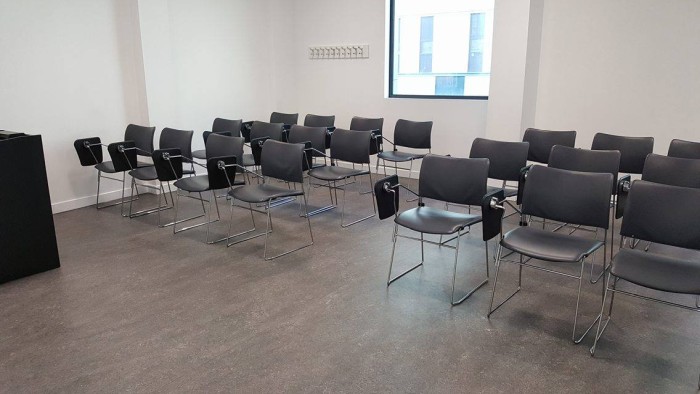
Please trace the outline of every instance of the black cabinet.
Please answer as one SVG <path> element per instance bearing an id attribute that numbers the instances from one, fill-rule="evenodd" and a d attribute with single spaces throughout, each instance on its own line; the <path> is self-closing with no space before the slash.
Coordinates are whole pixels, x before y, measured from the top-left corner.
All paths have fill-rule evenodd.
<path id="1" fill-rule="evenodd" d="M 60 266 L 46 172 L 41 135 L 29 135 L 5 139 L 0 139 L 0 283 L 56 268 Z"/>

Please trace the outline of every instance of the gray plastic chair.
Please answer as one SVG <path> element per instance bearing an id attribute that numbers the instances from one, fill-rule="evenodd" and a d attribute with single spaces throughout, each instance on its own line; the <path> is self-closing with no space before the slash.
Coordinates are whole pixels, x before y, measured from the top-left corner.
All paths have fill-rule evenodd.
<path id="1" fill-rule="evenodd" d="M 641 179 L 646 181 L 668 185 L 695 188 L 700 188 L 700 159 L 691 159 L 665 156 L 656 154 L 651 154 L 647 156 L 644 166 Z"/>
<path id="2" fill-rule="evenodd" d="M 207 139 L 212 133 L 230 136 L 240 136 L 243 122 L 242 119 L 232 120 L 221 118 L 215 118 L 211 131 L 204 131 L 202 135 L 206 147 Z M 206 160 L 206 149 L 193 151 L 192 154 L 193 158 L 202 160 Z"/>
<path id="3" fill-rule="evenodd" d="M 350 130 L 357 131 L 372 131 L 372 138 L 370 146 L 370 155 L 378 154 L 382 149 L 383 144 L 382 137 L 383 124 L 384 118 L 368 118 L 355 116 L 351 119 Z M 378 169 L 379 161 L 377 160 L 376 168 Z"/>
<path id="4" fill-rule="evenodd" d="M 576 333 L 580 297 L 586 259 L 599 249 L 607 247 L 605 243 L 598 240 L 566 235 L 528 226 L 522 226 L 510 231 L 500 241 L 496 261 L 496 271 L 489 308 L 488 317 L 521 290 L 522 268 L 528 267 L 579 280 L 578 291 L 573 327 L 572 340 L 576 343 L 580 343 L 599 319 L 598 318 L 578 337 Z M 523 189 L 522 210 L 523 214 L 574 224 L 605 229 L 604 239 L 607 239 L 607 232 L 609 225 L 611 186 L 613 182 L 613 175 L 609 173 L 588 173 L 571 171 L 535 165 L 528 171 L 526 183 L 520 185 Z M 517 290 L 496 306 L 493 306 L 499 273 L 503 262 L 517 264 L 519 269 Z M 534 259 L 565 265 L 580 264 L 579 276 L 528 263 Z M 503 249 L 517 253 L 521 257 L 517 261 L 504 259 Z"/>
<path id="5" fill-rule="evenodd" d="M 100 209 L 113 206 L 120 205 L 128 201 L 124 201 L 124 190 L 126 174 L 132 168 L 128 167 L 121 171 L 117 171 L 111 161 L 104 162 L 102 147 L 106 147 L 101 141 L 99 137 L 86 138 L 79 139 L 74 142 L 74 147 L 78 156 L 82 166 L 92 166 L 98 171 L 96 201 L 96 209 Z M 130 124 L 126 127 L 124 141 L 131 141 L 135 150 L 136 156 L 149 156 L 153 150 L 153 143 L 155 127 L 150 127 Z M 122 198 L 116 202 L 100 205 L 99 201 L 101 181 L 102 177 L 108 179 L 122 183 Z M 136 161 L 136 167 L 140 167 L 151 166 L 151 163 L 140 162 Z M 116 174 L 120 172 L 123 174 L 121 179 L 103 175 L 104 174 Z"/>
<path id="6" fill-rule="evenodd" d="M 683 158 L 690 159 L 700 159 L 700 142 L 694 142 L 677 139 L 675 139 L 670 142 L 668 153 L 668 156 L 673 157 Z"/>
<path id="7" fill-rule="evenodd" d="M 246 167 L 259 166 L 260 164 L 260 157 L 263 143 L 268 139 L 279 141 L 285 140 L 284 133 L 285 124 L 280 122 L 278 123 L 270 123 L 258 121 L 254 121 L 251 127 L 250 136 L 250 142 L 251 154 L 244 154 L 242 161 L 242 165 Z"/>
<path id="8" fill-rule="evenodd" d="M 700 298 L 700 258 L 680 257 L 625 248 L 619 251 L 612 261 L 605 287 L 600 316 L 605 314 L 605 301 L 609 292 L 611 293 L 607 319 L 601 318 L 598 325 L 594 343 L 590 350 L 591 355 L 595 355 L 597 344 L 611 318 L 615 293 L 619 293 L 700 313 L 698 302 Z M 700 228 L 697 224 L 700 220 L 700 189 L 666 185 L 643 181 L 635 181 L 631 187 L 621 230 L 622 236 L 675 247 L 700 251 Z M 696 300 L 695 305 L 685 305 L 626 290 L 618 289 L 617 285 L 620 280 L 629 282 L 644 288 L 663 292 L 692 295 Z"/>
<path id="9" fill-rule="evenodd" d="M 409 184 L 412 176 L 412 169 L 414 161 L 422 158 L 431 151 L 431 136 L 433 121 L 419 122 L 399 119 L 395 125 L 394 136 L 394 142 L 382 136 L 383 139 L 390 143 L 394 148 L 390 151 L 383 151 L 378 154 L 377 158 L 382 160 L 385 176 L 386 174 L 386 161 L 393 162 L 396 175 L 399 169 L 408 170 L 408 182 Z M 420 153 L 401 151 L 398 150 L 399 147 L 424 150 L 429 151 L 426 153 Z M 409 168 L 402 167 L 398 167 L 398 162 L 410 162 Z"/>
<path id="10" fill-rule="evenodd" d="M 392 238 L 393 242 L 387 286 L 405 275 L 422 266 L 424 262 L 424 243 L 451 248 L 455 250 L 451 298 L 452 305 L 460 304 L 488 282 L 489 270 L 488 241 L 500 234 L 503 209 L 498 205 L 504 198 L 504 193 L 501 189 L 486 194 L 489 165 L 489 160 L 482 158 L 475 159 L 455 158 L 428 154 L 423 160 L 419 182 L 419 189 L 417 194 L 399 183 L 398 175 L 390 176 L 377 182 L 374 189 L 376 194 L 380 220 L 394 216 L 395 223 Z M 461 238 L 467 228 L 482 222 L 486 257 L 486 278 L 460 298 L 456 299 L 456 272 Z M 404 238 L 421 241 L 421 262 L 393 278 L 392 274 L 397 238 Z M 482 207 L 482 215 L 454 212 L 425 206 L 424 199 L 429 199 L 463 205 L 478 205 Z M 399 213 L 399 188 L 404 189 L 418 197 L 418 207 Z M 442 244 L 424 239 L 424 234 L 451 235 L 457 233 L 457 242 L 455 246 Z M 420 238 L 399 233 L 399 226 L 420 233 Z"/>
<path id="11" fill-rule="evenodd" d="M 338 205 L 337 189 L 342 189 L 341 227 L 345 228 L 375 216 L 376 208 L 372 197 L 373 214 L 348 223 L 344 223 L 344 217 L 346 201 L 346 191 L 349 178 L 367 175 L 372 185 L 372 175 L 369 169 L 369 145 L 371 137 L 371 131 L 355 131 L 340 129 L 336 129 L 331 140 L 331 165 L 317 167 L 310 170 L 307 174 L 311 177 L 327 183 L 331 200 L 331 204 L 308 213 L 313 215 L 335 209 Z M 338 165 L 338 161 L 354 164 L 368 165 L 367 171 L 362 167 L 358 169 Z M 343 181 L 342 186 L 337 185 L 339 181 Z M 335 194 L 335 202 L 333 199 Z"/>
<path id="12" fill-rule="evenodd" d="M 308 126 L 292 125 L 289 132 L 288 141 L 290 143 L 300 143 L 300 144 L 308 142 L 311 144 L 311 150 L 307 152 L 307 160 L 310 160 L 305 166 L 305 170 L 315 167 L 323 166 L 327 164 L 326 157 L 326 138 L 328 131 L 327 127 L 323 126 L 310 127 Z M 323 163 L 316 163 L 312 160 L 317 157 L 325 159 Z"/>
<path id="13" fill-rule="evenodd" d="M 648 154 L 653 153 L 654 141 L 654 137 L 635 137 L 621 136 L 603 133 L 597 133 L 594 137 L 591 150 L 618 150 L 621 154 L 619 171 L 622 173 L 633 174 L 641 174 L 643 170 L 645 160 Z"/>
<path id="14" fill-rule="evenodd" d="M 525 130 L 523 137 L 523 142 L 529 142 L 528 160 L 544 164 L 548 163 L 552 147 L 556 145 L 561 145 L 573 148 L 575 145 L 576 135 L 576 131 L 572 130 L 568 131 L 548 130 L 529 128 Z"/>
<path id="15" fill-rule="evenodd" d="M 253 214 L 254 210 L 252 204 L 265 204 L 267 219 L 266 232 L 228 243 L 227 247 L 265 235 L 264 260 L 271 260 L 313 245 L 313 236 L 308 212 L 307 197 L 303 187 L 303 164 L 305 160 L 305 146 L 301 144 L 290 144 L 268 139 L 262 144 L 261 159 L 261 175 L 248 170 L 239 165 L 233 165 L 253 176 L 263 179 L 261 184 L 250 184 L 231 189 L 228 194 L 231 198 L 231 220 L 227 239 L 235 238 L 239 236 L 256 230 Z M 274 200 L 287 198 L 292 197 L 303 197 L 304 212 L 301 216 L 306 218 L 309 230 L 310 242 L 306 244 L 270 257 L 267 256 L 267 247 L 269 235 L 272 231 L 271 212 Z M 233 220 L 233 209 L 236 200 L 248 203 L 252 221 L 253 228 L 231 236 Z M 298 183 L 302 186 L 300 190 L 278 186 L 267 181 L 270 179 L 275 179 L 291 183 Z M 223 165 L 220 169 L 230 168 L 232 165 Z"/>

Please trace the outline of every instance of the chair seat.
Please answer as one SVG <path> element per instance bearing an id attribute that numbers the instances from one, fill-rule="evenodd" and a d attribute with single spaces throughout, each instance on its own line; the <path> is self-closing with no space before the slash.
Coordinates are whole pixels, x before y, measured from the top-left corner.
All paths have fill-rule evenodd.
<path id="1" fill-rule="evenodd" d="M 518 191 L 517 189 L 496 187 L 492 186 L 487 186 L 487 194 L 496 191 L 500 190 L 504 190 L 505 196 L 505 198 L 517 196 Z"/>
<path id="2" fill-rule="evenodd" d="M 378 154 L 378 158 L 389 161 L 396 162 L 401 162 L 410 161 L 415 159 L 419 159 L 424 158 L 425 154 L 412 153 L 408 152 L 396 151 L 383 151 Z"/>
<path id="3" fill-rule="evenodd" d="M 181 178 L 174 182 L 174 184 L 178 189 L 190 192 L 203 192 L 209 190 L 209 180 L 207 175 L 201 175 L 197 176 L 187 177 L 185 178 Z"/>
<path id="4" fill-rule="evenodd" d="M 155 167 L 153 166 L 149 166 L 145 167 L 140 167 L 134 170 L 131 170 L 129 173 L 132 177 L 139 180 L 146 181 L 157 180 L 158 178 Z"/>
<path id="5" fill-rule="evenodd" d="M 448 211 L 429 207 L 418 207 L 407 211 L 401 212 L 395 220 L 397 224 L 418 232 L 432 234 L 452 234 L 467 227 L 481 222 L 482 216 Z"/>
<path id="6" fill-rule="evenodd" d="M 519 227 L 507 233 L 501 241 L 501 245 L 506 248 L 523 255 L 537 259 L 554 262 L 577 262 L 591 254 L 603 245 L 601 241 L 563 234 L 555 233 L 545 230 L 529 227 Z"/>
<path id="7" fill-rule="evenodd" d="M 613 258 L 611 270 L 612 275 L 644 287 L 662 291 L 687 294 L 700 294 L 700 260 L 693 260 L 646 252 L 642 250 L 623 249 Z"/>
<path id="8" fill-rule="evenodd" d="M 192 152 L 192 157 L 195 159 L 207 160 L 206 152 L 206 150 L 197 150 Z"/>
<path id="9" fill-rule="evenodd" d="M 106 161 L 108 162 L 103 162 L 96 165 L 95 164 L 95 168 L 99 171 L 107 173 L 115 173 L 118 171 L 115 171 L 113 163 L 110 161 Z M 154 165 L 152 163 L 138 162 L 137 162 L 137 168 L 152 166 Z"/>
<path id="10" fill-rule="evenodd" d="M 268 184 L 261 184 L 257 185 L 248 185 L 236 188 L 228 192 L 230 196 L 238 200 L 251 203 L 259 203 L 278 198 L 303 195 L 303 191 L 299 190 L 289 189 L 285 187 L 281 187 Z"/>
<path id="11" fill-rule="evenodd" d="M 369 170 L 356 169 L 337 166 L 320 166 L 312 169 L 308 172 L 309 176 L 322 180 L 329 181 L 333 181 L 342 180 L 353 176 L 357 176 L 369 174 Z"/>
<path id="12" fill-rule="evenodd" d="M 241 161 L 241 165 L 245 167 L 248 167 L 256 165 L 254 158 L 255 157 L 251 154 L 243 154 Z"/>

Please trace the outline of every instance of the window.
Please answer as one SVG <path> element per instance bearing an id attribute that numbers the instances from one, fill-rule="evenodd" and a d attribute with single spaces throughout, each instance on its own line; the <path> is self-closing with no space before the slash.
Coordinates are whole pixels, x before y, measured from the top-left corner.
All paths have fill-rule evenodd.
<path id="1" fill-rule="evenodd" d="M 488 98 L 490 79 L 494 0 L 390 0 L 390 26 L 389 97 L 448 98 L 484 99 Z"/>

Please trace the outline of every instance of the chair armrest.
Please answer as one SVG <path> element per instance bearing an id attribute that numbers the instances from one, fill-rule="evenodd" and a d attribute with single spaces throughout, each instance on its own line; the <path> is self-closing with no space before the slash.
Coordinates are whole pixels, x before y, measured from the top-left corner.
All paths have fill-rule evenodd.
<path id="1" fill-rule="evenodd" d="M 615 210 L 615 218 L 619 219 L 623 217 L 625 207 L 631 184 L 631 177 L 629 174 L 622 177 L 618 180 L 617 187 L 617 198 Z"/>
<path id="2" fill-rule="evenodd" d="M 485 195 L 482 201 L 482 226 L 483 240 L 486 241 L 490 240 L 498 235 L 502 235 L 502 220 L 505 209 L 503 205 L 505 198 L 505 194 L 504 189 L 498 189 Z"/>
<path id="3" fill-rule="evenodd" d="M 377 181 L 374 186 L 374 192 L 377 204 L 378 214 L 381 221 L 392 216 L 396 216 L 399 208 L 399 179 L 397 175 L 392 175 Z"/>

